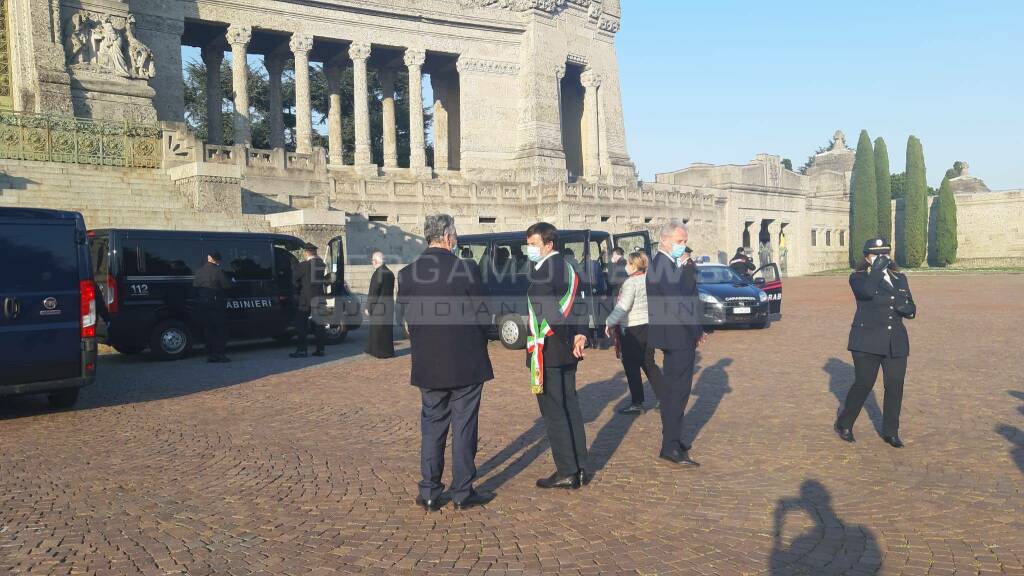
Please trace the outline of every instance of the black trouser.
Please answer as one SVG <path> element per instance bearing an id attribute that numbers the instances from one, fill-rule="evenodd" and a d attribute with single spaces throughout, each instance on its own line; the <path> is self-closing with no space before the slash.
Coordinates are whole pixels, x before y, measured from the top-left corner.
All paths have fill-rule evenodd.
<path id="1" fill-rule="evenodd" d="M 588 459 L 587 446 L 582 416 L 576 391 L 576 370 L 574 366 L 567 368 L 563 367 L 545 368 L 543 393 L 537 396 L 540 411 L 545 422 L 553 459 L 558 473 L 564 478 L 586 468 Z"/>
<path id="2" fill-rule="evenodd" d="M 843 428 L 852 429 L 859 414 L 877 379 L 879 368 L 883 370 L 884 393 L 883 410 L 883 436 L 894 436 L 898 435 L 899 423 L 907 361 L 906 357 L 893 358 L 895 357 L 852 351 L 855 373 L 855 380 L 847 395 L 836 424 Z"/>
<path id="3" fill-rule="evenodd" d="M 472 492 L 472 486 L 477 474 L 475 463 L 478 438 L 478 416 L 483 384 L 447 390 L 421 389 L 422 408 L 421 417 L 421 469 L 422 479 L 419 483 L 420 496 L 425 500 L 437 500 L 445 488 L 441 481 L 444 468 L 445 446 L 449 428 L 452 429 L 453 472 L 450 492 L 454 502 L 463 502 Z"/>
<path id="4" fill-rule="evenodd" d="M 294 324 L 297 334 L 297 351 L 302 352 L 307 352 L 307 343 L 310 324 L 310 320 L 311 310 L 299 308 L 296 312 Z M 325 346 L 326 336 L 324 326 L 317 321 L 314 326 L 314 334 L 316 350 L 322 352 Z"/>
<path id="5" fill-rule="evenodd" d="M 660 386 L 661 372 L 654 359 L 654 350 L 647 347 L 647 325 L 639 325 L 639 326 L 627 327 L 620 337 L 622 363 L 629 387 L 632 404 L 643 404 L 645 399 L 641 369 L 651 383 L 652 388 L 656 389 Z"/>
<path id="6" fill-rule="evenodd" d="M 664 350 L 664 363 L 660 386 L 654 386 L 655 393 L 659 396 L 660 408 L 663 430 L 662 451 L 667 452 L 684 449 L 683 435 L 684 414 L 691 393 L 695 359 L 695 348 L 685 348 L 683 349 Z"/>
<path id="7" fill-rule="evenodd" d="M 224 299 L 217 297 L 201 303 L 201 310 L 203 321 L 205 345 L 208 357 L 214 358 L 224 356 L 226 348 L 227 332 L 226 323 L 226 303 Z"/>

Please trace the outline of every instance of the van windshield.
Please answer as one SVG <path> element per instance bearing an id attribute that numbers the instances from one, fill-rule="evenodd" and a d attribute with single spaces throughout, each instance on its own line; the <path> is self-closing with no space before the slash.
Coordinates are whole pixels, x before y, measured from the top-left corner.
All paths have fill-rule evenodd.
<path id="1" fill-rule="evenodd" d="M 77 256 L 76 229 L 74 224 L 5 224 L 0 227 L 0 270 L 5 271 L 0 277 L 0 292 L 49 292 L 77 289 L 79 278 Z"/>

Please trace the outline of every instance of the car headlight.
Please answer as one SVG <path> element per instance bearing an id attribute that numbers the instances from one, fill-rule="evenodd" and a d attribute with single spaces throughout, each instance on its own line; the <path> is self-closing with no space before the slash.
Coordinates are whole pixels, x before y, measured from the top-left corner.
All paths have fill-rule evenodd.
<path id="1" fill-rule="evenodd" d="M 768 301 L 768 296 L 766 292 L 762 290 L 758 290 L 758 296 L 759 302 L 763 303 Z"/>
<path id="2" fill-rule="evenodd" d="M 720 305 L 721 303 L 715 296 L 708 294 L 704 293 L 700 293 L 699 296 L 700 301 L 706 303 L 716 305 Z"/>

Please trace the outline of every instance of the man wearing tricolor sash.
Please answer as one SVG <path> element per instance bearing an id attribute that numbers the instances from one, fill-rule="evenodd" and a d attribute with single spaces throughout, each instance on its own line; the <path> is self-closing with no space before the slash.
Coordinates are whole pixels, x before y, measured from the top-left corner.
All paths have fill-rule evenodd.
<path id="1" fill-rule="evenodd" d="M 531 391 L 537 395 L 539 407 L 545 422 L 556 470 L 552 475 L 537 481 L 537 487 L 576 489 L 589 482 L 587 467 L 587 443 L 576 388 L 576 369 L 587 345 L 586 327 L 574 312 L 580 293 L 580 275 L 555 249 L 558 239 L 557 228 L 541 221 L 527 229 L 527 254 L 532 264 L 528 291 L 529 331 L 527 346 Z"/>

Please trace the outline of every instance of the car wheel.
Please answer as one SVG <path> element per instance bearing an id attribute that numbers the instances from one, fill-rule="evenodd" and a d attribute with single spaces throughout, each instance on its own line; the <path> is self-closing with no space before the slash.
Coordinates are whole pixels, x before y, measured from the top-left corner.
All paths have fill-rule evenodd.
<path id="1" fill-rule="evenodd" d="M 136 355 L 141 353 L 145 348 L 142 346 L 114 346 L 113 348 L 119 353 L 125 355 Z"/>
<path id="2" fill-rule="evenodd" d="M 155 358 L 162 360 L 175 360 L 183 358 L 190 352 L 193 345 L 193 338 L 186 324 L 176 320 L 167 320 L 157 325 L 153 331 L 150 344 L 150 349 Z"/>
<path id="3" fill-rule="evenodd" d="M 771 315 L 769 314 L 767 318 L 764 322 L 756 323 L 754 325 L 755 328 L 760 329 L 766 329 L 770 327 L 772 323 Z"/>
<path id="4" fill-rule="evenodd" d="M 72 388 L 48 393 L 48 401 L 51 407 L 58 409 L 64 409 L 72 407 L 76 403 L 79 396 L 79 388 Z"/>
<path id="5" fill-rule="evenodd" d="M 330 325 L 324 328 L 325 331 L 326 341 L 328 345 L 336 345 L 346 341 L 348 331 L 345 325 Z"/>
<path id="6" fill-rule="evenodd" d="M 518 350 L 525 348 L 526 344 L 526 327 L 522 324 L 522 320 L 517 316 L 509 315 L 501 318 L 498 324 L 498 336 L 500 341 L 507 349 Z"/>

